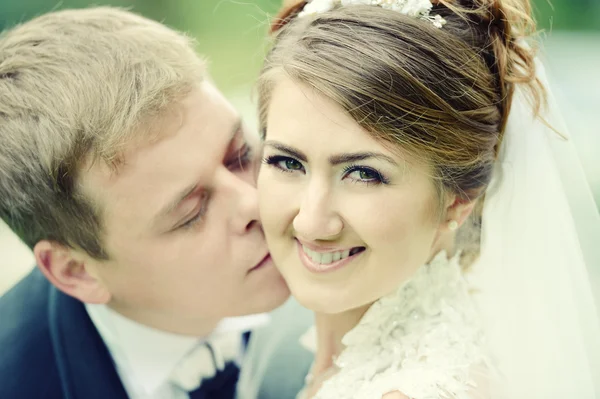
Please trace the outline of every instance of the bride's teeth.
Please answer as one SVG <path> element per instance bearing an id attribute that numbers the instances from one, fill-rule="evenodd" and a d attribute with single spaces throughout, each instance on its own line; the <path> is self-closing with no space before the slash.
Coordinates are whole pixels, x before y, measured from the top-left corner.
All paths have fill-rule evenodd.
<path id="1" fill-rule="evenodd" d="M 317 253 L 312 251 L 309 254 L 309 252 L 305 250 L 305 251 L 315 263 L 320 263 L 321 258 L 320 254 Z"/>
<path id="2" fill-rule="evenodd" d="M 351 252 L 350 250 L 332 252 L 322 253 L 312 250 L 303 245 L 302 246 L 303 250 L 306 254 L 314 263 L 323 264 L 329 264 L 346 258 L 350 256 Z"/>
<path id="3" fill-rule="evenodd" d="M 332 263 L 333 259 L 333 253 L 329 252 L 331 253 L 326 253 L 321 255 L 321 264 L 327 264 Z"/>

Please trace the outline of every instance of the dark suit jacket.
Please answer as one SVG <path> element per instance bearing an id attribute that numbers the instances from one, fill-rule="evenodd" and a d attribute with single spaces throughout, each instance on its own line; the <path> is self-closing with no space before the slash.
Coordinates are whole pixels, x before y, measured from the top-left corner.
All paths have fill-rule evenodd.
<path id="1" fill-rule="evenodd" d="M 314 313 L 300 306 L 292 297 L 287 303 L 272 313 L 269 324 L 253 332 L 243 366 L 238 384 L 237 399 L 295 399 L 298 393 L 303 387 L 313 359 L 313 354 L 300 345 L 300 338 L 314 323 Z"/>
<path id="2" fill-rule="evenodd" d="M 126 399 L 127 395 L 114 366 L 111 356 L 81 302 L 61 292 L 51 285 L 37 268 L 0 298 L 0 399 Z"/>

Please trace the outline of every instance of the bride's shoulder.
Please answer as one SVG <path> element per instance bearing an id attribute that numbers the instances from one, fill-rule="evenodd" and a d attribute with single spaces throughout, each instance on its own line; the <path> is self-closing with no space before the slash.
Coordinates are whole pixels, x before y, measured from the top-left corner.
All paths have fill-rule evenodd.
<path id="1" fill-rule="evenodd" d="M 384 399 L 410 399 L 409 397 L 401 393 L 401 392 L 396 391 L 394 392 L 387 393 L 381 398 Z"/>
<path id="2" fill-rule="evenodd" d="M 406 284 L 396 292 L 376 302 L 365 315 L 359 324 L 344 337 L 345 348 L 336 361 L 340 373 L 323 385 L 322 392 L 329 391 L 338 395 L 322 397 L 376 398 L 393 399 L 411 397 L 441 397 L 443 392 L 449 398 L 471 398 L 475 381 L 488 372 L 489 366 L 485 342 L 479 322 L 479 315 L 470 296 L 470 286 L 463 277 L 457 258 L 447 259 L 444 254 L 435 258 L 431 263 L 425 266 Z M 348 396 L 338 396 L 342 389 Z"/>
<path id="3" fill-rule="evenodd" d="M 472 287 L 464 277 L 459 261 L 459 255 L 449 258 L 442 252 L 429 263 L 420 268 L 415 275 L 395 292 L 375 302 L 354 329 L 347 333 L 343 340 L 347 352 L 352 352 L 352 348 L 363 348 L 370 344 L 393 356 L 402 356 L 405 360 L 414 352 L 404 353 L 407 348 L 420 348 L 427 347 L 436 351 L 453 348 L 458 349 L 461 343 L 478 343 L 483 338 L 480 323 L 480 316 L 471 295 Z"/>

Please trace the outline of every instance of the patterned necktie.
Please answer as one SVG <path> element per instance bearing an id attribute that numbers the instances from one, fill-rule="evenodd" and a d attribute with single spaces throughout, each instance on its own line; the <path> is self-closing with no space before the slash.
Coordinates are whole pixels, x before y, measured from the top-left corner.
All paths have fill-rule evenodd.
<path id="1" fill-rule="evenodd" d="M 200 344 L 185 357 L 171 374 L 171 382 L 188 392 L 191 399 L 233 399 L 239 372 L 239 368 L 235 361 L 239 359 L 247 339 L 246 334 L 242 337 L 238 331 L 213 337 Z"/>
<path id="2" fill-rule="evenodd" d="M 233 362 L 228 362 L 223 370 L 218 371 L 216 375 L 212 378 L 203 380 L 199 388 L 193 391 L 189 392 L 190 399 L 233 399 L 235 396 L 236 386 L 239 375 L 239 367 Z"/>

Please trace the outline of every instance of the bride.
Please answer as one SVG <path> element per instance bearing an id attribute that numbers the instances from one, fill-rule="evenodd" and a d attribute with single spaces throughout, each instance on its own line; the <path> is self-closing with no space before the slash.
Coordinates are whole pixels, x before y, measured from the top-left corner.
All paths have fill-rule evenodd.
<path id="1" fill-rule="evenodd" d="M 600 332 L 588 267 L 598 264 L 598 251 L 591 239 L 600 237 L 600 221 L 571 145 L 526 36 L 534 29 L 527 0 L 441 0 L 433 4 L 428 0 L 313 0 L 288 7 L 272 27 L 276 36 L 259 81 L 260 118 L 264 142 L 264 163 L 259 175 L 261 216 L 271 253 L 297 300 L 315 312 L 315 327 L 304 342 L 315 351 L 315 361 L 300 398 L 342 399 L 445 398 L 594 398 L 600 394 Z"/>

